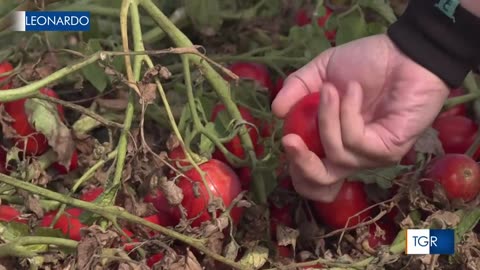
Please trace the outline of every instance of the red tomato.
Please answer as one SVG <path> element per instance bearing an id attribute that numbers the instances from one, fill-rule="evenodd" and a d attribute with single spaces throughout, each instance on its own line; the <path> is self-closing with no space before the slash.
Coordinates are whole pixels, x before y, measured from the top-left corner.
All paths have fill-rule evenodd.
<path id="1" fill-rule="evenodd" d="M 293 250 L 291 246 L 285 246 L 277 245 L 277 252 L 280 257 L 285 257 L 289 258 L 293 257 Z"/>
<path id="2" fill-rule="evenodd" d="M 66 174 L 70 171 L 72 171 L 78 168 L 78 154 L 76 150 L 74 150 L 74 151 L 71 158 L 70 165 L 69 169 L 68 169 L 62 165 L 57 162 L 53 163 L 52 166 L 55 169 L 61 174 Z"/>
<path id="3" fill-rule="evenodd" d="M 225 147 L 234 155 L 240 158 L 245 158 L 245 153 L 241 141 L 240 136 L 236 135 L 230 142 L 225 143 Z M 239 110 L 243 119 L 248 122 L 254 124 L 258 122 L 250 113 L 246 108 L 239 106 Z M 211 118 L 211 121 L 214 122 L 217 117 L 218 117 L 220 113 L 227 113 L 224 104 L 219 104 L 214 107 Z M 259 135 L 255 129 L 251 126 L 247 126 L 249 133 L 250 137 L 255 148 L 258 148 L 257 144 Z M 226 158 L 221 151 L 217 149 L 213 154 L 213 158 L 224 162 L 228 162 Z"/>
<path id="4" fill-rule="evenodd" d="M 69 208 L 64 211 L 74 217 L 81 217 L 79 216 L 83 213 L 83 209 L 79 208 Z"/>
<path id="5" fill-rule="evenodd" d="M 7 76 L 2 76 L 3 73 L 5 73 L 9 72 L 13 70 L 13 66 L 7 61 L 3 61 L 5 62 L 0 63 L 0 84 L 7 79 Z M 12 87 L 11 83 L 8 83 L 0 87 L 0 90 L 4 90 L 9 89 Z"/>
<path id="6" fill-rule="evenodd" d="M 444 189 L 447 196 L 450 200 L 457 199 L 462 199 L 467 202 L 472 200 L 480 193 L 480 169 L 478 164 L 471 158 L 466 155 L 460 154 L 447 154 L 444 156 L 433 159 L 427 168 L 425 178 L 427 178 L 431 181 L 421 181 L 422 191 L 428 196 L 432 196 L 435 182 L 439 183 Z"/>
<path id="7" fill-rule="evenodd" d="M 253 80 L 257 82 L 262 86 L 269 90 L 273 89 L 272 83 L 268 69 L 265 65 L 256 63 L 242 62 L 238 62 L 233 64 L 228 68 L 242 79 L 249 79 Z"/>
<path id="8" fill-rule="evenodd" d="M 310 150 L 320 157 L 324 157 L 324 150 L 319 137 L 319 133 L 318 116 L 317 116 L 320 99 L 320 92 L 314 92 L 304 97 L 292 107 L 285 117 L 283 129 L 284 135 L 291 134 L 296 134 L 301 137 Z"/>
<path id="9" fill-rule="evenodd" d="M 104 191 L 104 188 L 102 187 L 97 187 L 88 190 L 84 192 L 80 195 L 80 200 L 91 202 L 95 201 Z"/>
<path id="10" fill-rule="evenodd" d="M 478 130 L 478 126 L 475 122 L 468 118 L 463 116 L 444 116 L 436 119 L 432 126 L 432 127 L 438 131 L 438 136 L 446 153 L 453 153 L 464 154 L 473 143 Z M 474 160 L 480 156 L 480 150 L 477 150 L 474 156 Z"/>
<path id="11" fill-rule="evenodd" d="M 0 205 L 0 221 L 9 222 L 14 222 L 26 224 L 28 220 L 21 217 L 21 213 L 15 208 L 8 205 Z"/>
<path id="12" fill-rule="evenodd" d="M 179 167 L 183 167 L 191 165 L 189 161 L 188 161 L 183 149 L 181 146 L 177 146 L 169 152 L 168 156 L 171 160 L 173 162 L 172 165 L 177 168 Z M 179 166 L 176 165 L 178 164 Z"/>
<path id="13" fill-rule="evenodd" d="M 417 154 L 414 148 L 412 147 L 402 159 L 400 163 L 402 165 L 415 165 L 417 157 Z"/>
<path id="14" fill-rule="evenodd" d="M 334 201 L 329 203 L 317 202 L 313 202 L 314 209 L 319 218 L 323 221 L 323 223 L 334 229 L 343 229 L 345 226 L 350 227 L 356 225 L 366 220 L 371 217 L 371 210 L 366 210 L 359 215 L 355 215 L 364 210 L 370 206 L 367 197 L 367 195 L 364 189 L 364 184 L 361 182 L 353 182 L 345 181 L 337 196 Z"/>
<path id="15" fill-rule="evenodd" d="M 280 224 L 288 227 L 292 227 L 293 225 L 292 209 L 290 205 L 287 205 L 279 208 L 274 205 L 273 204 L 270 208 L 270 231 L 273 239 L 276 239 L 277 231 L 277 226 Z"/>
<path id="16" fill-rule="evenodd" d="M 144 202 L 151 203 L 158 212 L 157 214 L 162 221 L 163 219 L 163 226 L 172 226 L 176 225 L 180 221 L 180 217 L 177 211 L 176 207 L 172 207 L 161 190 L 157 190 L 155 194 L 149 194 L 144 197 Z"/>
<path id="17" fill-rule="evenodd" d="M 178 222 L 173 223 L 175 222 L 174 221 L 171 216 L 166 214 L 166 213 L 161 212 L 156 214 L 144 218 L 144 219 L 149 221 L 158 225 L 165 226 L 175 226 Z"/>
<path id="18" fill-rule="evenodd" d="M 369 236 L 367 240 L 369 245 L 373 250 L 383 245 L 390 245 L 395 239 L 398 232 L 398 229 L 395 223 L 384 220 L 376 223 L 369 226 Z M 377 230 L 377 226 L 379 227 L 381 231 Z"/>
<path id="19" fill-rule="evenodd" d="M 53 228 L 62 231 L 62 233 L 68 237 L 73 240 L 80 241 L 81 239 L 81 231 L 80 233 L 81 228 L 86 227 L 86 226 L 82 224 L 78 218 L 64 213 L 60 217 L 56 223 Z M 45 215 L 41 221 L 40 226 L 43 227 L 49 227 L 53 221 L 56 214 L 56 210 Z"/>
<path id="20" fill-rule="evenodd" d="M 467 107 L 465 103 L 463 103 L 449 109 L 445 111 L 440 113 L 438 117 L 451 116 L 466 116 L 467 112 Z M 450 91 L 449 98 L 461 96 L 465 94 L 463 89 L 461 88 L 457 88 Z"/>
<path id="21" fill-rule="evenodd" d="M 163 259 L 164 255 L 163 253 L 157 253 L 153 255 L 149 257 L 148 256 L 146 263 L 148 267 L 152 268 L 155 264 Z"/>
<path id="22" fill-rule="evenodd" d="M 185 172 L 185 177 L 181 177 L 177 185 L 182 189 L 184 196 L 183 200 L 181 204 L 186 210 L 188 219 L 196 218 L 192 222 L 192 226 L 197 226 L 206 221 L 211 220 L 207 208 L 209 200 L 207 190 L 207 188 L 211 191 L 212 196 L 220 197 L 227 208 L 236 197 L 240 194 L 242 190 L 240 181 L 235 173 L 229 166 L 222 162 L 214 159 L 212 159 L 207 162 L 200 165 L 200 169 L 204 172 L 206 182 L 208 183 L 208 187 L 204 185 L 200 174 L 194 169 Z M 230 213 L 235 224 L 239 221 L 243 212 L 242 208 L 234 207 Z M 178 210 L 175 215 L 179 216 Z"/>
<path id="23" fill-rule="evenodd" d="M 128 252 L 132 251 L 137 245 L 132 243 L 125 243 L 123 246 L 124 250 Z M 132 242 L 138 242 L 138 240 L 134 238 L 134 233 L 127 229 L 123 229 L 123 231 L 128 237 L 132 239 Z M 127 241 L 126 237 L 122 236 L 121 237 L 122 241 L 125 242 Z"/>
<path id="24" fill-rule="evenodd" d="M 306 10 L 302 8 L 298 10 L 295 15 L 295 24 L 300 27 L 308 24 L 311 23 L 311 19 L 309 15 L 308 15 Z"/>

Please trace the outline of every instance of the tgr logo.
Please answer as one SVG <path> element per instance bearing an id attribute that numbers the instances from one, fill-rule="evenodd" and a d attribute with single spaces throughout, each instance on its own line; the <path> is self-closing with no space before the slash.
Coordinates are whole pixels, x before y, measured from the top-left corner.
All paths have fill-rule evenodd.
<path id="1" fill-rule="evenodd" d="M 454 231 L 450 229 L 443 230 L 441 229 L 436 230 L 424 229 L 414 229 L 412 230 L 407 230 L 406 245 L 406 254 L 416 254 L 420 255 L 431 254 L 453 254 L 455 249 Z"/>

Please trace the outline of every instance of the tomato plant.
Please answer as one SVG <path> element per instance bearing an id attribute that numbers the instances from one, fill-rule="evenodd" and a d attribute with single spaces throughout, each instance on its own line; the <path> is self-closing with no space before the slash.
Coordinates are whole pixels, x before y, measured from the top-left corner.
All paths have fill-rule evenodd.
<path id="1" fill-rule="evenodd" d="M 53 163 L 52 166 L 55 169 L 61 174 L 65 174 L 78 168 L 78 155 L 77 150 L 74 150 L 70 161 L 70 165 L 68 169 L 64 166 L 57 162 Z"/>
<path id="2" fill-rule="evenodd" d="M 181 204 L 185 208 L 189 219 L 195 218 L 192 222 L 192 226 L 197 226 L 206 221 L 210 220 L 210 215 L 207 210 L 209 199 L 207 189 L 208 188 L 213 196 L 220 197 L 227 208 L 237 196 L 241 193 L 242 189 L 240 181 L 234 171 L 226 164 L 218 160 L 213 159 L 198 166 L 205 173 L 205 180 L 208 186 L 204 185 L 201 176 L 195 168 L 191 169 L 184 173 L 185 177 L 180 177 L 177 186 L 182 189 L 184 196 Z M 230 213 L 235 225 L 239 221 L 243 212 L 243 208 L 234 207 Z M 179 215 L 178 210 L 175 214 Z"/>
<path id="3" fill-rule="evenodd" d="M 230 141 L 225 143 L 225 147 L 234 155 L 239 158 L 245 158 L 245 153 L 241 141 L 239 134 Z M 239 106 L 239 110 L 244 121 L 254 124 L 258 122 L 257 121 L 246 108 Z M 223 104 L 219 104 L 214 107 L 211 118 L 211 121 L 214 122 L 220 114 L 226 113 L 226 109 Z M 250 137 L 255 148 L 258 148 L 258 141 L 259 135 L 255 128 L 250 126 L 246 126 L 248 130 Z M 213 154 L 213 158 L 227 163 L 227 159 L 221 151 L 217 149 Z"/>
<path id="4" fill-rule="evenodd" d="M 441 184 L 447 196 L 450 200 L 457 199 L 462 199 L 467 202 L 472 200 L 480 193 L 480 169 L 478 164 L 473 159 L 466 155 L 462 154 L 447 154 L 444 156 L 435 158 L 429 165 L 426 170 L 425 176 L 425 180 L 421 181 L 422 191 L 428 196 L 432 196 L 435 183 Z"/>
<path id="5" fill-rule="evenodd" d="M 371 217 L 371 209 L 366 210 L 370 205 L 362 182 L 354 181 L 345 181 L 334 201 L 329 203 L 319 202 L 313 202 L 313 208 L 315 212 L 324 224 L 334 229 L 339 229 L 356 225 L 366 220 Z"/>
<path id="6" fill-rule="evenodd" d="M 7 61 L 3 61 L 5 62 L 0 63 L 0 85 L 2 85 L 0 88 L 0 90 L 4 90 L 9 89 L 12 87 L 11 83 L 7 83 L 3 85 L 2 82 L 4 82 L 7 78 L 6 76 L 2 76 L 3 73 L 5 73 L 9 72 L 13 70 L 13 66 Z"/>
<path id="7" fill-rule="evenodd" d="M 266 88 L 269 90 L 273 90 L 273 84 L 268 69 L 265 65 L 256 63 L 244 62 L 238 62 L 229 66 L 230 70 L 241 78 L 244 79 L 248 79 L 253 80 L 260 84 L 261 86 Z"/>
<path id="8" fill-rule="evenodd" d="M 440 113 L 438 117 L 451 116 L 466 116 L 467 112 L 467 107 L 465 103 L 464 103 L 457 105 L 447 110 Z M 461 96 L 465 94 L 463 89 L 461 88 L 451 89 L 449 96 L 447 97 L 451 98 Z"/>
<path id="9" fill-rule="evenodd" d="M 11 206 L 7 205 L 0 205 L 0 221 L 9 222 L 15 222 L 27 224 L 28 220 L 21 217 L 21 213 L 15 208 Z"/>
<path id="10" fill-rule="evenodd" d="M 320 157 L 324 157 L 324 150 L 319 135 L 318 110 L 320 99 L 320 92 L 315 92 L 305 96 L 290 109 L 285 118 L 283 127 L 284 135 L 291 134 L 295 134 L 301 137 L 308 148 L 318 156 Z"/>
<path id="11" fill-rule="evenodd" d="M 446 153 L 455 153 L 462 154 L 466 152 L 472 144 L 475 139 L 476 134 L 478 130 L 478 126 L 475 122 L 468 118 L 464 116 L 445 116 L 437 119 L 433 123 L 432 127 L 438 131 L 438 137 L 441 142 L 444 149 Z M 480 149 L 478 149 L 474 155 L 475 160 L 480 156 Z"/>

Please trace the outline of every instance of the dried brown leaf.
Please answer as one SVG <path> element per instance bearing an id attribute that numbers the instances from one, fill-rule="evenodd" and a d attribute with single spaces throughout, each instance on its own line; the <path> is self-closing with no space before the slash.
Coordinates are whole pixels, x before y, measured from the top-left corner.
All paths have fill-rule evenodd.
<path id="1" fill-rule="evenodd" d="M 290 228 L 281 224 L 278 224 L 277 227 L 276 234 L 278 245 L 282 246 L 286 246 L 291 245 L 295 248 L 296 246 L 297 240 L 300 234 L 300 233 L 297 229 Z"/>
<path id="2" fill-rule="evenodd" d="M 461 217 L 456 214 L 457 213 L 446 211 L 437 211 L 431 215 L 427 218 L 426 222 L 430 224 L 436 224 L 441 226 L 441 228 L 453 228 L 457 226 L 460 222 L 461 221 Z"/>
<path id="3" fill-rule="evenodd" d="M 445 153 L 442 146 L 441 142 L 438 137 L 438 131 L 430 127 L 420 136 L 414 146 L 414 148 L 416 152 L 433 154 L 433 155 L 438 156 L 444 155 Z"/>
<path id="4" fill-rule="evenodd" d="M 185 257 L 182 256 L 178 261 L 171 264 L 169 268 L 169 270 L 202 270 L 202 268 L 200 264 L 193 253 L 189 250 L 188 249 L 186 257 L 185 255 Z"/>
<path id="5" fill-rule="evenodd" d="M 159 186 L 166 198 L 170 205 L 179 205 L 182 201 L 184 197 L 182 189 L 177 186 L 174 181 L 169 181 L 167 177 L 162 176 L 159 180 Z"/>
<path id="6" fill-rule="evenodd" d="M 142 82 L 138 84 L 139 88 L 140 89 L 143 101 L 145 101 L 146 104 L 150 104 L 155 101 L 157 94 L 156 96 L 157 91 L 157 87 L 155 83 L 142 83 Z"/>
<path id="7" fill-rule="evenodd" d="M 262 246 L 258 246 L 258 245 L 251 249 L 246 252 L 244 256 L 240 259 L 239 263 L 250 266 L 255 269 L 259 269 L 267 262 L 269 253 L 269 249 Z"/>
<path id="8" fill-rule="evenodd" d="M 225 247 L 223 251 L 223 256 L 230 260 L 236 260 L 240 247 L 237 242 L 233 239 L 225 246 Z"/>
<path id="9" fill-rule="evenodd" d="M 124 111 L 126 108 L 128 104 L 128 100 L 126 99 L 104 99 L 98 98 L 100 99 L 96 99 L 96 101 L 100 107 L 102 107 L 106 109 L 120 111 Z"/>
<path id="10" fill-rule="evenodd" d="M 42 218 L 44 216 L 44 212 L 41 206 L 39 198 L 34 196 L 30 194 L 29 193 L 26 197 L 25 204 L 26 207 L 35 214 L 38 218 Z"/>

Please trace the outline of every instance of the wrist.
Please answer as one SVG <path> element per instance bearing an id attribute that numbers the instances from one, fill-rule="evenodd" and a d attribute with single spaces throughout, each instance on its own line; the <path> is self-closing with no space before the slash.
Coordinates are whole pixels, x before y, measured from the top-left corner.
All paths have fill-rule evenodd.
<path id="1" fill-rule="evenodd" d="M 474 15 L 478 17 L 480 17 L 480 1 L 476 0 L 460 0 L 460 4 L 463 5 L 461 6 L 470 12 Z"/>
<path id="2" fill-rule="evenodd" d="M 460 2 L 456 0 L 415 0 L 410 2 L 404 14 L 388 29 L 388 36 L 401 51 L 413 60 L 435 74 L 451 88 L 455 88 L 461 85 L 466 76 L 472 69 L 476 69 L 480 62 L 480 41 L 479 37 L 480 17 L 475 16 L 470 10 L 474 11 L 480 8 L 477 0 L 464 0 Z"/>

